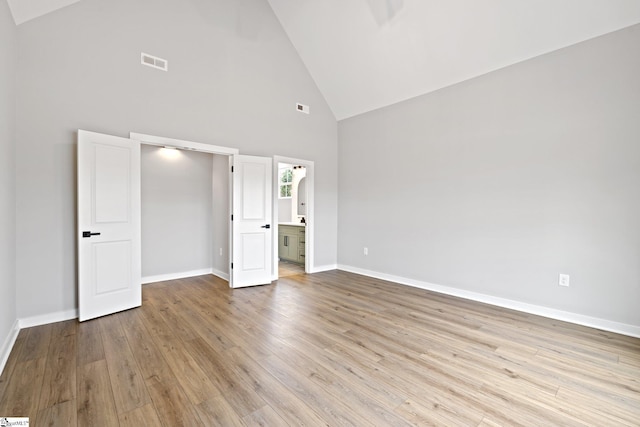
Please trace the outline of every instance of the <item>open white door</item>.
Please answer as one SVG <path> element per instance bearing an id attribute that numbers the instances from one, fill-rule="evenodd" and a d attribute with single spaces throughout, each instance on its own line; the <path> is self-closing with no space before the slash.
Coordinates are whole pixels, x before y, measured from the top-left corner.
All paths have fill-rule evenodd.
<path id="1" fill-rule="evenodd" d="M 254 156 L 234 155 L 233 163 L 232 183 L 233 187 L 232 208 L 232 264 L 230 285 L 234 288 L 266 284 L 271 283 L 272 237 L 272 186 L 271 181 L 272 159 Z"/>
<path id="2" fill-rule="evenodd" d="M 78 135 L 78 256 L 79 320 L 84 321 L 141 305 L 141 247 L 140 206 L 140 143 L 134 140 L 79 130 Z"/>

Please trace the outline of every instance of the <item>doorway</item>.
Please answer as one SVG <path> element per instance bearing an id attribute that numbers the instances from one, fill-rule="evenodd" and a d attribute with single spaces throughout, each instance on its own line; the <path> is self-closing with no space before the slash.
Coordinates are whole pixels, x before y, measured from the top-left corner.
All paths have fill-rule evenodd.
<path id="1" fill-rule="evenodd" d="M 162 274 L 144 274 L 143 283 L 175 279 L 204 274 L 213 274 L 229 281 L 230 253 L 231 248 L 229 225 L 231 196 L 230 191 L 229 173 L 232 156 L 239 154 L 237 149 L 136 133 L 130 133 L 130 138 L 140 141 L 144 147 L 158 149 L 158 155 L 164 157 L 166 162 L 170 165 L 172 157 L 179 159 L 202 157 L 209 153 L 212 164 L 210 171 L 200 175 L 194 179 L 207 180 L 208 189 L 213 191 L 206 198 L 213 204 L 207 208 L 211 221 L 205 229 L 201 230 L 202 238 L 207 239 L 200 242 L 200 247 L 207 247 L 208 256 L 210 263 L 206 268 L 182 269 L 176 270 Z M 198 195 L 188 194 L 197 191 L 196 184 L 201 187 L 199 191 L 200 196 L 204 196 L 203 191 L 204 183 L 193 182 L 190 189 L 186 191 L 182 190 L 178 196 L 187 204 L 193 205 Z M 179 225 L 170 221 L 170 212 L 165 212 L 164 226 L 175 234 L 181 232 L 174 229 Z M 162 185 L 166 187 L 157 191 L 169 192 L 173 190 L 165 186 L 174 185 L 169 181 L 163 184 L 155 181 L 154 185 Z M 148 231 L 162 232 L 162 225 L 157 224 L 153 227 L 147 227 Z M 189 174 L 194 175 L 197 164 L 192 161 L 188 167 L 192 168 Z M 203 213 L 206 208 L 203 203 L 198 203 Z M 175 264 L 177 260 L 171 260 L 171 264 Z M 195 154 L 200 156 L 191 156 Z"/>
<path id="2" fill-rule="evenodd" d="M 141 144 L 141 183 L 140 187 L 141 215 L 142 283 L 149 283 L 173 279 L 175 277 L 183 278 L 212 273 L 213 247 L 211 236 L 215 236 L 213 229 L 214 222 L 219 219 L 219 213 L 213 210 L 221 205 L 213 196 L 214 154 L 160 147 L 145 144 Z"/>
<path id="3" fill-rule="evenodd" d="M 272 193 L 273 207 L 273 214 L 272 265 L 272 280 L 277 280 L 279 276 L 278 271 L 279 260 L 278 255 L 278 223 L 277 219 L 279 214 L 278 199 L 278 164 L 283 163 L 304 167 L 305 173 L 303 184 L 303 196 L 306 192 L 306 204 L 302 205 L 303 214 L 296 217 L 305 217 L 305 230 L 303 243 L 304 247 L 304 261 L 301 265 L 306 273 L 313 273 L 314 247 L 312 243 L 314 239 L 314 162 L 309 160 L 278 156 L 273 156 L 273 189 Z M 192 150 L 219 155 L 213 157 L 218 159 L 226 157 L 230 170 L 233 157 L 239 155 L 239 149 L 225 147 L 136 133 L 131 132 L 129 138 L 137 140 L 144 144 L 162 147 L 178 147 L 184 150 Z M 227 269 L 215 268 L 213 273 L 229 281 L 229 263 L 232 249 L 230 232 L 225 243 L 213 242 L 213 256 L 222 257 L 226 262 Z M 232 193 L 229 182 L 227 204 L 227 213 L 230 218 L 231 195 Z"/>
<path id="4" fill-rule="evenodd" d="M 141 208 L 142 284 L 208 274 L 212 274 L 229 281 L 229 255 L 226 249 L 229 244 L 229 156 L 202 152 L 195 150 L 182 150 L 141 144 Z"/>
<path id="5" fill-rule="evenodd" d="M 274 247 L 274 278 L 283 277 L 297 274 L 312 273 L 313 260 L 314 200 L 314 162 L 306 160 L 278 156 L 274 156 L 274 202 L 274 217 L 277 221 L 277 238 Z"/>
<path id="6" fill-rule="evenodd" d="M 273 158 L 242 155 L 235 149 L 141 134 L 131 133 L 129 138 L 78 130 L 78 226 L 77 235 L 79 251 L 78 261 L 79 317 L 82 321 L 141 305 L 141 202 L 141 145 L 161 146 L 165 149 L 199 151 L 223 156 L 229 167 L 222 172 L 229 178 L 229 209 L 220 217 L 225 221 L 229 221 L 232 232 L 227 240 L 230 257 L 229 284 L 232 288 L 270 284 L 274 275 L 273 262 L 276 257 L 272 249 L 273 234 L 272 219 Z M 166 223 L 171 224 L 171 214 L 164 216 Z M 165 185 L 171 185 L 173 181 L 165 178 Z M 183 272 L 177 274 L 186 277 Z"/>

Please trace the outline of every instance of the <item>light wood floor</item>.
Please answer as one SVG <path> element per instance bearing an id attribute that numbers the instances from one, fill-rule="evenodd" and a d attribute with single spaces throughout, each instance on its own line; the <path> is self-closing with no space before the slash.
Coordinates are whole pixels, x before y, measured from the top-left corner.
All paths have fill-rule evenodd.
<path id="1" fill-rule="evenodd" d="M 295 275 L 304 274 L 305 273 L 304 269 L 304 265 L 296 263 L 284 261 L 279 261 L 279 277 L 286 277 Z"/>
<path id="2" fill-rule="evenodd" d="M 0 416 L 30 416 L 32 426 L 159 426 L 253 426 L 319 425 L 390 426 L 415 425 L 526 426 L 638 426 L 640 422 L 640 340 L 484 305 L 333 270 L 321 274 L 289 276 L 270 286 L 230 290 L 225 282 L 211 275 L 144 286 L 142 307 L 80 324 L 70 321 L 21 330 L 0 381 Z"/>

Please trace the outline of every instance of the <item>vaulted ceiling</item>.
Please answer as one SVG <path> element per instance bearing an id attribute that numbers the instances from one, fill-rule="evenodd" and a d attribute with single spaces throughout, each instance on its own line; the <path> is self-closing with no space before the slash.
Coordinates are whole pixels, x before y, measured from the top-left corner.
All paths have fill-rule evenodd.
<path id="1" fill-rule="evenodd" d="M 640 22 L 640 1 L 635 0 L 329 0 L 268 0 L 292 42 L 336 116 L 339 120 L 439 89 L 530 58 L 562 48 Z"/>
<path id="2" fill-rule="evenodd" d="M 81 0 L 7 0 L 9 5 L 15 22 L 18 25 L 69 5 Z"/>
<path id="3" fill-rule="evenodd" d="M 448 86 L 527 59 L 596 37 L 640 22 L 640 0 L 325 0 L 267 0 L 338 120 L 344 119 Z M 81 0 L 7 0 L 18 24 Z"/>

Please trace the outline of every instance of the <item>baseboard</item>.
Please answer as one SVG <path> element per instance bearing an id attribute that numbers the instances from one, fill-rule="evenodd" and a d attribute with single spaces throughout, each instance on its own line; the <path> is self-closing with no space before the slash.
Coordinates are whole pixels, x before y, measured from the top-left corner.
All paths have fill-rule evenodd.
<path id="1" fill-rule="evenodd" d="M 11 329 L 9 334 L 0 348 L 0 374 L 3 372 L 9 356 L 14 345 L 20 330 L 19 324 L 19 320 L 16 319 Z"/>
<path id="2" fill-rule="evenodd" d="M 52 323 L 64 321 L 78 318 L 78 309 L 69 310 L 52 313 L 24 318 L 19 319 L 19 325 L 20 329 L 22 329 Z"/>
<path id="3" fill-rule="evenodd" d="M 453 296 L 515 310 L 526 313 L 585 326 L 634 337 L 640 338 L 640 326 L 627 324 L 546 307 L 469 291 L 402 277 L 346 265 L 338 264 L 337 269 L 370 277 Z"/>
<path id="4" fill-rule="evenodd" d="M 228 273 L 225 273 L 221 271 L 214 268 L 212 268 L 211 273 L 212 274 L 224 280 L 229 281 L 230 278 Z"/>
<path id="5" fill-rule="evenodd" d="M 322 266 L 311 267 L 311 271 L 308 273 L 311 274 L 318 273 L 337 269 L 337 264 L 332 264 L 328 265 L 324 265 Z M 272 281 L 274 281 L 278 280 L 278 275 L 273 275 L 272 277 Z"/>
<path id="6" fill-rule="evenodd" d="M 202 269 L 183 272 L 158 275 L 142 277 L 142 284 L 145 284 L 159 282 L 186 278 L 203 275 L 210 274 L 214 274 L 212 267 L 207 269 Z"/>
<path id="7" fill-rule="evenodd" d="M 312 273 L 316 273 L 328 271 L 337 269 L 339 265 L 335 264 L 327 264 L 329 265 L 324 265 L 312 267 L 311 272 Z"/>
<path id="8" fill-rule="evenodd" d="M 17 320 L 18 330 L 25 328 L 74 319 L 78 318 L 78 309 L 74 309 L 64 311 L 24 318 Z M 142 284 L 161 281 L 178 279 L 191 277 L 208 274 L 214 274 L 211 268 L 180 273 L 152 276 L 142 278 Z"/>

